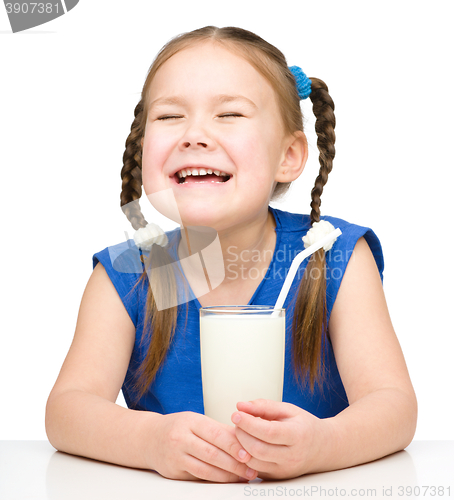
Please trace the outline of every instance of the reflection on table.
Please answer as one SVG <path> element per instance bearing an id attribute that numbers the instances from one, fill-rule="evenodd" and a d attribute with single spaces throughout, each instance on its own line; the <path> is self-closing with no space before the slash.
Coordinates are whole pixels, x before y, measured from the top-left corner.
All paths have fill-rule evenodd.
<path id="1" fill-rule="evenodd" d="M 119 500 L 164 499 L 173 500 L 230 499 L 288 497 L 300 498 L 372 497 L 377 498 L 454 497 L 454 485 L 452 478 L 454 459 L 454 441 L 426 441 L 414 442 L 405 450 L 376 461 L 347 469 L 303 476 L 295 479 L 274 482 L 257 480 L 248 483 L 218 484 L 199 481 L 177 481 L 165 479 L 155 472 L 127 468 L 70 455 L 55 451 L 47 441 L 1 441 L 0 446 L 0 499 L 5 500 L 27 498 L 57 500 Z"/>

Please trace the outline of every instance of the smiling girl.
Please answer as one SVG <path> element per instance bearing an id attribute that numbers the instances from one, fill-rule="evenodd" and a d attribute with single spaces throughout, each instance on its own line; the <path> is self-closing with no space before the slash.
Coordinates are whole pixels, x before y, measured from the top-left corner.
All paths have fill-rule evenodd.
<path id="1" fill-rule="evenodd" d="M 50 442 L 59 450 L 132 467 L 155 470 L 167 478 L 231 482 L 258 477 L 280 479 L 360 464 L 403 449 L 413 438 L 416 422 L 416 398 L 388 312 L 382 286 L 383 259 L 379 241 L 372 230 L 320 214 L 320 198 L 334 159 L 334 106 L 325 84 L 319 79 L 307 79 L 300 69 L 289 69 L 282 53 L 253 33 L 240 29 L 207 27 L 176 37 L 161 50 L 149 71 L 126 145 L 122 175 L 122 208 L 136 230 L 147 226 L 138 204 L 143 188 L 149 197 L 170 189 L 176 202 L 182 227 L 205 226 L 217 232 L 225 265 L 222 282 L 208 292 L 181 305 L 160 309 L 158 291 L 149 285 L 147 272 L 124 273 L 114 267 L 111 248 L 94 255 L 94 268 L 82 300 L 74 340 L 47 403 L 46 428 Z M 286 300 L 287 337 L 283 403 L 266 400 L 239 402 L 230 427 L 203 415 L 198 312 L 202 305 L 274 305 L 293 256 L 305 247 L 303 241 L 321 220 L 331 222 L 343 232 L 331 250 L 321 250 L 305 263 Z M 321 167 L 313 189 L 310 215 L 292 214 L 269 207 L 270 201 L 283 194 L 303 170 L 308 156 L 299 100 L 309 96 L 313 102 Z M 185 246 L 179 230 L 166 235 L 164 249 L 155 244 L 145 256 L 148 264 L 177 261 Z M 160 284 L 163 293 L 180 283 L 171 279 Z M 129 408 L 114 404 L 121 388 Z M 233 261 L 242 266 L 242 276 L 227 263 Z M 183 268 L 190 288 L 198 286 Z M 251 260 L 247 255 L 262 256 Z"/>

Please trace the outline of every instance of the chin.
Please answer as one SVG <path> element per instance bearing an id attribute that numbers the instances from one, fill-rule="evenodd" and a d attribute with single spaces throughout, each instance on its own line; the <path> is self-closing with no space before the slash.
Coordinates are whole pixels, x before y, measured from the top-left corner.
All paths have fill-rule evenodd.
<path id="1" fill-rule="evenodd" d="M 216 230 L 217 232 L 219 229 L 219 222 L 213 219 L 213 217 L 202 217 L 186 217 L 182 218 L 183 225 L 187 227 L 192 226 L 197 226 L 208 227 Z"/>
<path id="2" fill-rule="evenodd" d="M 183 225 L 188 226 L 206 226 L 216 228 L 221 221 L 222 223 L 222 215 L 214 210 L 212 203 L 200 203 L 199 200 L 194 200 L 189 203 L 186 202 L 182 203 L 177 199 L 178 209 Z"/>

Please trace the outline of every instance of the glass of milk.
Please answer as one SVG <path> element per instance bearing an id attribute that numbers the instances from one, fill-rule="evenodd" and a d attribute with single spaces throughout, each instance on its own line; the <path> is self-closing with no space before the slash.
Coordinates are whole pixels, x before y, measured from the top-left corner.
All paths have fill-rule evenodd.
<path id="1" fill-rule="evenodd" d="M 225 424 L 232 425 L 231 416 L 237 410 L 236 403 L 242 401 L 249 401 L 260 398 L 282 402 L 285 347 L 285 309 L 276 309 L 272 306 L 251 306 L 214 306 L 200 308 L 200 338 L 203 393 L 205 415 Z"/>

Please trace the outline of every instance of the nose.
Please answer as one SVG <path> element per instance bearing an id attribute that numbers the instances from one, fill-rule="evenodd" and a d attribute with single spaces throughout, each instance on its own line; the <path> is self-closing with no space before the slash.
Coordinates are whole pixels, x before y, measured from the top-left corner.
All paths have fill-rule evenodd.
<path id="1" fill-rule="evenodd" d="M 194 145 L 192 142 L 186 141 L 182 143 L 182 147 L 185 149 L 189 148 Z M 196 142 L 195 144 L 196 146 L 200 146 L 203 148 L 207 148 L 208 146 L 207 142 Z"/>
<path id="2" fill-rule="evenodd" d="M 214 147 L 214 141 L 207 132 L 205 127 L 204 127 L 199 123 L 193 123 L 188 126 L 180 140 L 180 149 L 185 150 L 192 149 L 204 149 L 209 150 Z"/>

